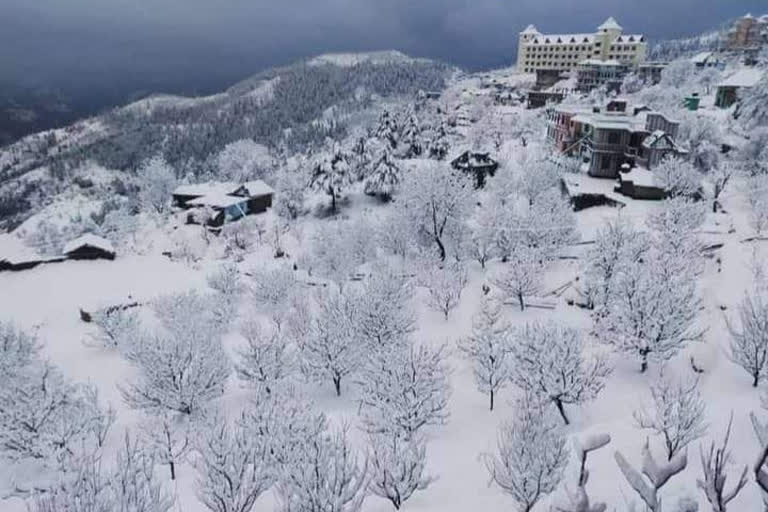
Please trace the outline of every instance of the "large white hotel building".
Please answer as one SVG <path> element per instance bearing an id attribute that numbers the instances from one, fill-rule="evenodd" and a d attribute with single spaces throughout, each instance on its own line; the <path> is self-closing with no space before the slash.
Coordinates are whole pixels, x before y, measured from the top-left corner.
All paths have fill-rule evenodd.
<path id="1" fill-rule="evenodd" d="M 538 69 L 571 71 L 581 62 L 587 60 L 614 61 L 627 65 L 643 63 L 647 58 L 647 41 L 644 35 L 623 35 L 621 26 L 611 17 L 599 26 L 596 33 L 588 34 L 566 34 L 554 35 L 542 34 L 532 24 L 521 33 L 519 39 L 517 63 L 518 70 L 528 73 L 535 73 Z"/>

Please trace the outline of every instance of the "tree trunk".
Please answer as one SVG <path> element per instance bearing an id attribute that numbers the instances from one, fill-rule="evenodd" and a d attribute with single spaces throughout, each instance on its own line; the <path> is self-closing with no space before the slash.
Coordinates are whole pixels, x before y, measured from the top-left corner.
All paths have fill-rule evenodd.
<path id="1" fill-rule="evenodd" d="M 170 467 L 171 477 L 172 480 L 175 480 L 176 475 L 175 468 L 175 462 L 171 461 L 169 464 Z"/>
<path id="2" fill-rule="evenodd" d="M 561 400 L 556 398 L 554 401 L 559 413 L 564 421 L 565 425 L 569 425 L 570 423 L 564 409 L 564 405 Z"/>
<path id="3" fill-rule="evenodd" d="M 333 378 L 333 381 L 337 397 L 341 397 L 341 377 L 337 376 Z"/>
<path id="4" fill-rule="evenodd" d="M 518 298 L 521 312 L 525 310 L 525 306 L 523 294 L 522 293 L 518 293 Z"/>
<path id="5" fill-rule="evenodd" d="M 331 189 L 331 200 L 332 198 L 331 206 L 331 210 L 334 215 L 336 214 L 336 197 L 335 190 Z"/>
<path id="6" fill-rule="evenodd" d="M 446 257 L 446 251 L 444 246 L 439 236 L 435 235 L 435 240 L 438 246 L 440 255 L 441 261 L 445 261 Z"/>
<path id="7" fill-rule="evenodd" d="M 718 205 L 719 203 L 717 199 L 714 199 L 713 204 L 713 213 L 717 213 L 718 209 Z"/>
<path id="8" fill-rule="evenodd" d="M 490 391 L 490 411 L 493 411 L 494 409 L 494 400 L 495 396 L 494 391 L 492 388 Z"/>
<path id="9" fill-rule="evenodd" d="M 644 373 L 648 370 L 648 365 L 647 352 L 642 352 L 641 355 L 642 355 L 641 364 L 641 368 L 640 373 Z"/>
<path id="10" fill-rule="evenodd" d="M 757 388 L 759 383 L 759 379 L 760 373 L 759 371 L 753 374 L 753 387 Z"/>

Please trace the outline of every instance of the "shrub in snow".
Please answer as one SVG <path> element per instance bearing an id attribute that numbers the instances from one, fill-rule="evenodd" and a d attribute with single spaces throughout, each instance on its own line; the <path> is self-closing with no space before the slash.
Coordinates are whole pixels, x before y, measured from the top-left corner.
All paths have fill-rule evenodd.
<path id="1" fill-rule="evenodd" d="M 607 434 L 595 434 L 587 437 L 581 441 L 575 441 L 576 454 L 578 458 L 580 470 L 575 491 L 572 492 L 567 489 L 567 505 L 555 507 L 558 512 L 604 512 L 607 508 L 607 504 L 599 502 L 592 504 L 586 492 L 586 485 L 589 479 L 590 473 L 586 466 L 588 454 L 605 446 L 611 442 L 611 437 Z"/>
<path id="2" fill-rule="evenodd" d="M 768 366 L 768 298 L 764 292 L 756 291 L 746 294 L 740 303 L 738 309 L 740 330 L 727 321 L 728 328 L 731 336 L 730 351 L 730 359 L 744 369 L 752 378 L 753 387 L 757 387 L 761 379 L 765 377 Z"/>
<path id="3" fill-rule="evenodd" d="M 460 263 L 455 263 L 438 266 L 434 266 L 426 271 L 421 277 L 422 285 L 426 287 L 428 292 L 428 306 L 435 311 L 442 313 L 447 321 L 451 311 L 457 307 L 460 303 L 461 295 L 468 282 L 468 276 L 465 267 Z"/>
<path id="4" fill-rule="evenodd" d="M 743 489 L 747 482 L 748 467 L 745 465 L 735 485 L 731 489 L 726 491 L 727 471 L 728 466 L 732 464 L 731 453 L 728 448 L 733 416 L 732 414 L 730 419 L 722 445 L 716 448 L 715 443 L 711 443 L 707 453 L 700 447 L 700 451 L 703 479 L 697 479 L 697 485 L 702 491 L 712 507 L 713 512 L 726 512 L 726 507 L 739 493 Z"/>
<path id="5" fill-rule="evenodd" d="M 611 369 L 603 357 L 597 356 L 589 358 L 584 355 L 584 345 L 581 337 L 575 329 L 554 324 L 533 323 L 513 332 L 510 341 L 511 361 L 511 381 L 522 390 L 536 394 L 543 400 L 553 402 L 566 425 L 570 423 L 565 411 L 564 405 L 580 404 L 593 400 L 604 387 L 605 379 L 611 374 Z"/>
<path id="6" fill-rule="evenodd" d="M 270 269 L 263 267 L 252 269 L 250 272 L 251 282 L 247 285 L 256 307 L 263 307 L 268 311 L 275 311 L 285 306 L 295 289 L 296 279 L 293 271 L 289 268 L 282 266 Z"/>
<path id="7" fill-rule="evenodd" d="M 361 361 L 364 347 L 359 341 L 355 328 L 355 304 L 348 298 L 338 293 L 329 292 L 321 296 L 317 313 L 313 318 L 306 336 L 299 340 L 302 368 L 306 376 L 319 380 L 330 379 L 333 383 L 337 396 L 341 395 L 342 380 L 357 370 Z"/>
<path id="8" fill-rule="evenodd" d="M 695 326 L 700 304 L 696 290 L 696 281 L 692 270 L 668 265 L 668 261 L 651 255 L 643 261 L 629 264 L 616 281 L 614 296 L 602 315 L 595 318 L 595 332 L 598 338 L 621 352 L 638 355 L 641 363 L 641 373 L 647 370 L 649 360 L 665 361 L 673 357 L 687 342 L 700 340 L 704 332 Z"/>
<path id="9" fill-rule="evenodd" d="M 458 342 L 458 348 L 472 364 L 473 375 L 478 390 L 489 395 L 489 409 L 494 410 L 495 396 L 498 391 L 508 384 L 512 367 L 510 359 L 511 346 L 510 341 L 510 328 L 501 318 L 501 304 L 496 300 L 484 296 L 481 301 L 480 311 L 473 317 L 472 332 L 470 336 Z"/>
<path id="10" fill-rule="evenodd" d="M 97 330 L 91 337 L 94 342 L 99 345 L 110 348 L 120 348 L 130 341 L 140 327 L 140 322 L 136 308 L 119 308 L 101 309 L 91 315 L 91 320 Z"/>
<path id="11" fill-rule="evenodd" d="M 168 512 L 174 507 L 175 501 L 163 488 L 162 482 L 157 479 L 154 471 L 156 460 L 138 439 L 132 438 L 126 433 L 123 444 L 120 448 L 113 469 L 104 472 L 100 458 L 92 457 L 79 462 L 62 474 L 60 481 L 55 485 L 35 495 L 31 503 L 30 510 L 34 512 L 110 512 L 114 511 L 149 512 Z"/>
<path id="12" fill-rule="evenodd" d="M 169 165 L 161 155 L 157 155 L 144 162 L 138 170 L 138 176 L 140 184 L 139 201 L 143 210 L 150 210 L 162 214 L 168 212 L 170 209 L 172 194 L 178 183 L 174 169 Z"/>
<path id="13" fill-rule="evenodd" d="M 296 354 L 288 339 L 277 326 L 273 325 L 266 330 L 257 319 L 251 318 L 245 320 L 241 326 L 240 332 L 246 342 L 246 346 L 237 351 L 237 359 L 234 366 L 238 377 L 245 381 L 259 391 L 263 390 L 270 394 L 274 389 L 294 377 L 298 369 L 298 363 Z"/>
<path id="14" fill-rule="evenodd" d="M 426 456 L 426 441 L 421 437 L 406 439 L 395 433 L 385 433 L 370 436 L 370 446 L 371 480 L 369 486 L 371 493 L 390 501 L 397 511 L 416 491 L 425 490 L 436 478 L 425 474 Z"/>
<path id="15" fill-rule="evenodd" d="M 354 449 L 348 437 L 347 426 L 323 431 L 317 436 L 300 446 L 298 456 L 284 467 L 277 485 L 277 494 L 282 512 L 306 511 L 321 512 L 359 512 L 368 493 L 369 478 L 369 461 Z"/>
<path id="16" fill-rule="evenodd" d="M 195 333 L 179 333 L 144 335 L 131 349 L 127 356 L 138 371 L 135 381 L 118 387 L 128 407 L 152 413 L 162 413 L 168 410 L 186 414 L 198 413 L 211 401 L 222 395 L 231 371 L 230 361 L 218 338 L 207 331 Z"/>
<path id="17" fill-rule="evenodd" d="M 272 440 L 262 436 L 252 436 L 250 430 L 241 424 L 230 425 L 224 419 L 216 418 L 209 422 L 199 437 L 193 462 L 197 472 L 197 497 L 211 512 L 250 512 L 259 496 L 272 487 L 276 480 L 275 464 L 271 454 Z"/>
<path id="18" fill-rule="evenodd" d="M 515 410 L 516 414 L 512 421 L 504 423 L 499 430 L 497 444 L 497 454 L 484 454 L 484 460 L 493 482 L 514 500 L 520 512 L 530 512 L 539 500 L 556 490 L 562 480 L 568 457 L 566 439 L 550 413 L 532 397 L 526 397 L 517 404 Z"/>
<path id="19" fill-rule="evenodd" d="M 5 379 L 10 378 L 12 374 L 36 361 L 40 350 L 40 346 L 36 337 L 17 327 L 12 323 L 0 320 L 0 383 L 4 382 Z"/>
<path id="20" fill-rule="evenodd" d="M 229 263 L 225 263 L 216 271 L 208 275 L 207 282 L 209 287 L 215 291 L 209 298 L 211 314 L 214 316 L 218 328 L 226 330 L 238 316 L 238 312 L 244 287 L 240 273 L 236 265 Z"/>
<path id="21" fill-rule="evenodd" d="M 622 454 L 618 450 L 614 454 L 615 460 L 627 481 L 643 501 L 651 512 L 662 512 L 662 502 L 659 491 L 672 477 L 680 473 L 687 467 L 687 456 L 683 453 L 678 455 L 668 462 L 659 464 L 650 453 L 648 442 L 646 442 L 642 451 L 642 462 L 641 471 L 638 471 L 628 463 Z"/>
<path id="22" fill-rule="evenodd" d="M 445 424 L 449 416 L 448 401 L 450 395 L 449 370 L 446 360 L 446 351 L 444 347 L 433 349 L 420 344 L 405 348 L 379 352 L 373 355 L 364 367 L 358 382 L 360 387 L 360 412 L 364 430 L 371 434 L 394 433 L 410 439 L 423 427 Z"/>
<path id="23" fill-rule="evenodd" d="M 634 417 L 638 427 L 649 430 L 655 435 L 662 437 L 668 462 L 671 460 L 692 442 L 701 437 L 706 433 L 705 413 L 706 409 L 704 401 L 698 388 L 698 380 L 692 380 L 687 381 L 681 380 L 673 381 L 662 373 L 658 381 L 649 386 L 653 404 L 651 409 L 642 408 L 634 412 Z"/>
<path id="24" fill-rule="evenodd" d="M 525 298 L 538 292 L 541 286 L 541 275 L 544 269 L 544 264 L 541 252 L 531 248 L 518 247 L 510 254 L 508 263 L 500 269 L 493 279 L 494 283 L 508 299 L 518 301 L 521 311 L 525 311 Z"/>

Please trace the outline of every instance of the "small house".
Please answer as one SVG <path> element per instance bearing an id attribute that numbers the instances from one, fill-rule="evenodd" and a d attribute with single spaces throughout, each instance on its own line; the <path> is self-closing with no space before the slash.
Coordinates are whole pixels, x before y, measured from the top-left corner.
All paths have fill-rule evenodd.
<path id="1" fill-rule="evenodd" d="M 654 200 L 660 200 L 665 198 L 665 190 L 658 184 L 652 171 L 644 168 L 636 167 L 628 171 L 623 170 L 619 174 L 619 179 L 618 192 L 624 195 L 635 199 Z"/>
<path id="2" fill-rule="evenodd" d="M 462 171 L 475 177 L 476 184 L 476 188 L 483 188 L 485 184 L 486 176 L 494 176 L 499 164 L 490 157 L 489 153 L 479 153 L 466 151 L 451 161 L 451 168 Z"/>
<path id="3" fill-rule="evenodd" d="M 216 193 L 193 199 L 187 202 L 190 207 L 207 208 L 214 212 L 213 216 L 207 221 L 207 224 L 214 227 L 219 227 L 225 223 L 240 219 L 250 213 L 249 206 L 249 198 L 246 196 L 238 196 Z M 188 220 L 196 218 L 193 216 L 189 216 Z M 193 220 L 189 223 L 195 223 Z"/>
<path id="4" fill-rule="evenodd" d="M 175 206 L 185 209 L 207 209 L 211 213 L 202 217 L 193 211 L 187 217 L 187 222 L 193 224 L 203 223 L 217 228 L 227 222 L 237 220 L 247 215 L 262 213 L 272 206 L 274 190 L 262 180 L 254 180 L 243 184 L 229 183 L 211 183 L 182 185 L 173 191 L 173 201 Z"/>
<path id="5" fill-rule="evenodd" d="M 683 158 L 687 157 L 688 151 L 680 147 L 674 140 L 670 134 L 662 130 L 656 130 L 645 138 L 642 143 L 636 159 L 638 165 L 647 169 L 651 169 L 657 166 L 662 160 L 668 156 L 673 156 Z"/>
<path id="6" fill-rule="evenodd" d="M 249 199 L 248 204 L 250 214 L 262 213 L 272 206 L 274 193 L 274 189 L 261 180 L 256 180 L 245 183 L 243 186 Z"/>
<path id="7" fill-rule="evenodd" d="M 92 260 L 99 259 L 114 260 L 116 255 L 115 249 L 110 241 L 102 237 L 91 234 L 86 234 L 76 239 L 71 241 L 64 246 L 63 251 L 65 258 L 73 260 Z"/>
<path id="8" fill-rule="evenodd" d="M 728 108 L 734 104 L 739 98 L 739 94 L 745 90 L 753 87 L 763 78 L 763 71 L 759 69 L 748 68 L 738 71 L 722 82 L 717 87 L 715 106 L 722 108 Z"/>
<path id="9" fill-rule="evenodd" d="M 44 262 L 44 259 L 35 251 L 24 244 L 21 239 L 11 234 L 0 234 L 0 271 L 8 270 L 17 271 L 32 268 Z"/>
<path id="10" fill-rule="evenodd" d="M 206 196 L 219 194 L 220 195 L 244 195 L 243 185 L 227 182 L 222 183 L 207 183 L 189 184 L 178 186 L 172 193 L 174 207 L 175 206 L 182 208 L 188 208 L 190 201 Z"/>

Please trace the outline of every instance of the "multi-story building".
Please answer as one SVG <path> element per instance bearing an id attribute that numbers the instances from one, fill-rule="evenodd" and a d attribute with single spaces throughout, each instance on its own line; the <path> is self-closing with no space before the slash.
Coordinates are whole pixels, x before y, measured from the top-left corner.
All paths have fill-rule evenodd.
<path id="1" fill-rule="evenodd" d="M 609 60 L 587 59 L 578 64 L 576 71 L 576 90 L 583 92 L 588 92 L 605 85 L 609 91 L 619 91 L 624 78 L 630 71 L 630 65 L 616 60 Z"/>
<path id="2" fill-rule="evenodd" d="M 744 50 L 758 48 L 764 44 L 768 43 L 768 15 L 757 17 L 748 14 L 737 20 L 729 30 L 726 35 L 725 47 L 729 50 Z"/>
<path id="3" fill-rule="evenodd" d="M 598 27 L 597 32 L 589 34 L 571 34 L 549 35 L 540 33 L 533 25 L 528 26 L 519 36 L 517 64 L 518 70 L 531 74 L 541 69 L 553 69 L 565 71 L 573 70 L 581 62 L 588 59 L 604 60 L 614 60 L 624 64 L 638 64 L 646 60 L 647 50 L 647 41 L 644 35 L 624 35 L 622 27 L 611 17 Z"/>
<path id="4" fill-rule="evenodd" d="M 638 108 L 628 113 L 626 101 L 614 100 L 604 109 L 597 108 L 590 110 L 559 107 L 553 109 L 549 112 L 547 137 L 551 144 L 561 153 L 581 156 L 588 165 L 588 173 L 593 177 L 616 178 L 625 164 L 631 168 L 636 166 L 651 169 L 669 154 L 684 156 L 688 153 L 674 142 L 678 132 L 679 123 L 667 118 L 662 114 Z"/>

